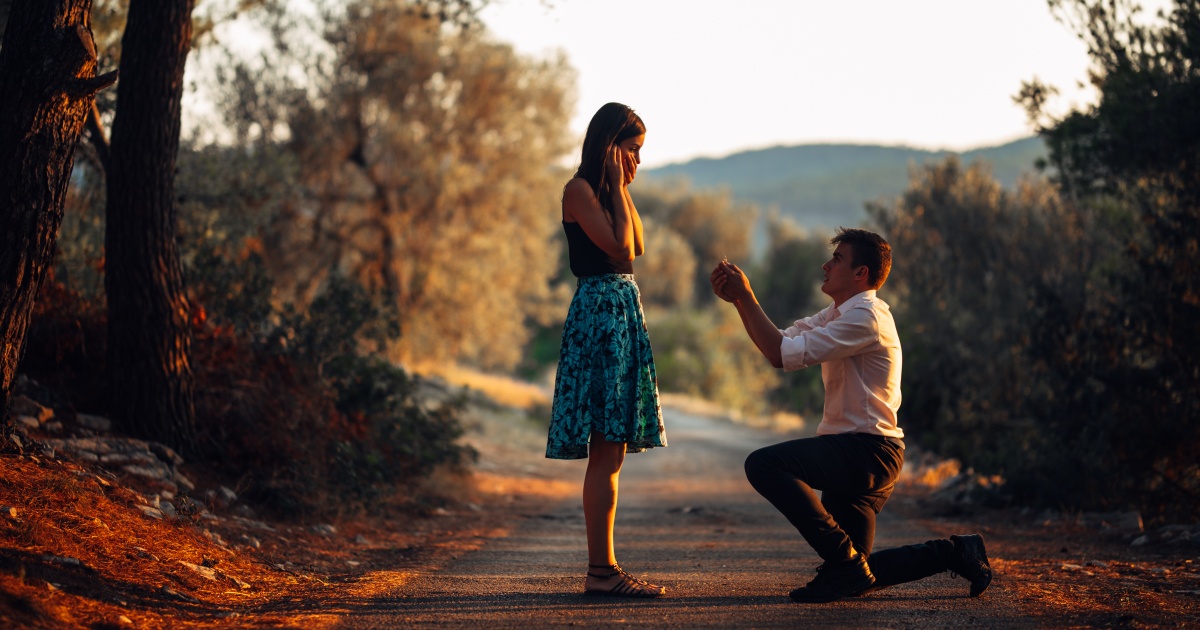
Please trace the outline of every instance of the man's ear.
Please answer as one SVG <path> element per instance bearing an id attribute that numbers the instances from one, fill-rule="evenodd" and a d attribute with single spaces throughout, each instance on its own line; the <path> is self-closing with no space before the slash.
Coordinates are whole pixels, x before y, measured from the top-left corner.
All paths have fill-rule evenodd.
<path id="1" fill-rule="evenodd" d="M 867 279 L 869 276 L 869 269 L 864 265 L 857 267 L 854 274 L 856 279 Z"/>

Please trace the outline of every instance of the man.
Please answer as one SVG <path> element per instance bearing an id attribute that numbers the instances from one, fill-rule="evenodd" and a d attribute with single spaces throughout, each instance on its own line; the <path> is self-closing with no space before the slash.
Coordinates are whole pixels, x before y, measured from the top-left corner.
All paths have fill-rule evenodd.
<path id="1" fill-rule="evenodd" d="M 896 423 L 900 404 L 901 346 L 889 306 L 875 295 L 887 279 L 891 266 L 891 246 L 879 235 L 864 229 L 840 229 L 830 241 L 836 250 L 823 266 L 822 291 L 834 301 L 829 307 L 780 331 L 762 310 L 743 270 L 723 260 L 709 278 L 716 296 L 735 305 L 750 338 L 774 367 L 791 371 L 820 364 L 825 391 L 824 413 L 815 438 L 794 440 L 759 449 L 746 458 L 745 469 L 750 484 L 784 515 L 824 561 L 812 582 L 789 593 L 792 601 L 813 603 L 834 601 L 950 570 L 970 580 L 970 596 L 979 596 L 991 582 L 991 571 L 980 535 L 957 536 L 873 553 L 876 517 L 890 496 L 903 464 L 903 432 Z"/>

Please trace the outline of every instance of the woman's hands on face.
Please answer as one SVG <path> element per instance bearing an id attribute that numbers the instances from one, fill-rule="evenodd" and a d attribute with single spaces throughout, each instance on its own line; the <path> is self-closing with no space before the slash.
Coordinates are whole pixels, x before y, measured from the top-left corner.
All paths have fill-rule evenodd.
<path id="1" fill-rule="evenodd" d="M 609 149 L 605 162 L 605 171 L 609 180 L 609 184 L 614 187 L 627 185 L 629 181 L 632 181 L 632 176 L 626 174 L 627 169 L 625 165 L 629 162 L 627 153 L 618 145 L 612 145 Z"/>
<path id="2" fill-rule="evenodd" d="M 635 178 L 638 165 L 632 154 L 622 149 L 621 151 L 624 162 L 624 182 L 627 187 Z"/>

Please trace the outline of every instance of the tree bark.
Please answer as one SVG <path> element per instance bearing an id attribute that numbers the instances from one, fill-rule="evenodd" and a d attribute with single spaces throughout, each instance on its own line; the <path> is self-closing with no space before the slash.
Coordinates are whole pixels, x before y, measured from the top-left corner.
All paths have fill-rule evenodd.
<path id="1" fill-rule="evenodd" d="M 95 92 L 115 81 L 115 74 L 96 78 L 96 58 L 90 25 L 91 0 L 18 0 L 11 4 L 0 57 L 0 172 L 0 299 L 0 393 L 3 397 L 0 412 L 6 415 L 10 388 L 21 357 L 34 303 L 53 257 L 76 148 L 85 121 L 92 108 Z"/>
<path id="2" fill-rule="evenodd" d="M 177 208 L 174 187 L 175 166 L 179 143 L 183 73 L 191 42 L 193 0 L 131 0 L 122 47 L 116 113 L 111 131 L 106 210 L 106 286 L 108 310 L 108 358 L 113 420 L 129 432 L 165 443 L 184 453 L 194 453 L 194 418 L 189 307 L 176 240 Z"/>

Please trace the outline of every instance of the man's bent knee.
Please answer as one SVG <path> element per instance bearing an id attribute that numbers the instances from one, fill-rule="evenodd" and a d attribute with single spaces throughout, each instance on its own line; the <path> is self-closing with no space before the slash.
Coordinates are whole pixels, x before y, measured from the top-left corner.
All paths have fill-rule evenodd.
<path id="1" fill-rule="evenodd" d="M 747 479 L 754 485 L 756 480 L 764 477 L 770 475 L 772 470 L 776 468 L 772 463 L 774 458 L 769 455 L 766 448 L 761 448 L 747 455 L 744 465 L 744 468 Z"/>

